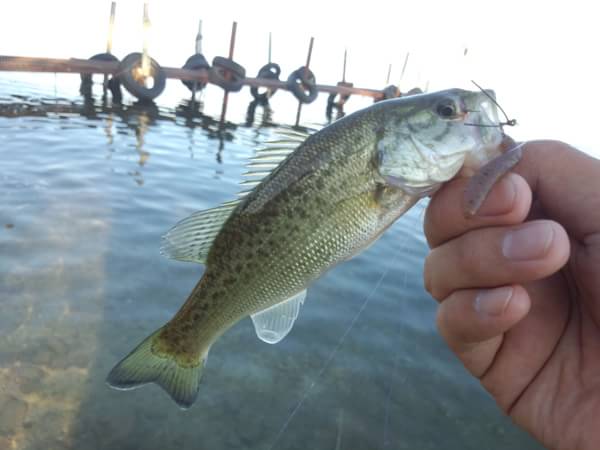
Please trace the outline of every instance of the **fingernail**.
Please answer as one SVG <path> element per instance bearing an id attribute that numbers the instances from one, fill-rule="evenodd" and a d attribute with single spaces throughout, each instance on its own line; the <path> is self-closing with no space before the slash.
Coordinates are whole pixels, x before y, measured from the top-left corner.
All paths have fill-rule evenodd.
<path id="1" fill-rule="evenodd" d="M 516 200 L 517 192 L 517 188 L 515 182 L 515 175 L 507 174 L 496 185 L 492 190 L 482 205 L 477 212 L 477 216 L 495 216 L 509 213 L 513 208 Z"/>
<path id="2" fill-rule="evenodd" d="M 508 233 L 504 238 L 502 246 L 502 252 L 506 258 L 515 261 L 521 261 L 539 259 L 546 255 L 554 237 L 554 229 L 549 223 L 543 222 L 533 222 L 524 225 L 519 228 Z"/>
<path id="3" fill-rule="evenodd" d="M 509 286 L 487 290 L 483 290 L 476 296 L 474 306 L 476 311 L 487 316 L 499 316 L 504 313 L 509 303 L 513 293 L 513 288 Z"/>

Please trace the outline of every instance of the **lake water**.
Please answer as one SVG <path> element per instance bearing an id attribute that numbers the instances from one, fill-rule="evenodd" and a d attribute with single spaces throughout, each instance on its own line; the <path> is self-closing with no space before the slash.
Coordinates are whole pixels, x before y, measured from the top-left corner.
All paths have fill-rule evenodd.
<path id="1" fill-rule="evenodd" d="M 113 365 L 147 335 L 168 320 L 185 299 L 204 269 L 198 265 L 167 260 L 158 253 L 161 235 L 176 222 L 193 212 L 236 197 L 248 157 L 277 134 L 277 127 L 229 126 L 221 137 L 213 118 L 185 116 L 175 109 L 86 105 L 76 96 L 63 100 L 5 78 L 0 84 L 0 416 L 0 449 L 30 450 L 163 449 L 411 449 L 537 449 L 541 447 L 502 416 L 491 399 L 452 356 L 435 330 L 435 303 L 423 289 L 422 268 L 427 248 L 422 232 L 423 204 L 418 204 L 365 253 L 333 269 L 312 286 L 295 327 L 286 339 L 274 347 L 257 340 L 249 318 L 241 321 L 216 342 L 210 353 L 197 403 L 188 411 L 179 410 L 163 391 L 154 385 L 127 392 L 112 391 L 103 381 Z"/>

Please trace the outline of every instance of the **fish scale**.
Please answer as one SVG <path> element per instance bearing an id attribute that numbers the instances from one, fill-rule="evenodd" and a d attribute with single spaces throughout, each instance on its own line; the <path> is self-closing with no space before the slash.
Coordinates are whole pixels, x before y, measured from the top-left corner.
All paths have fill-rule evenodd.
<path id="1" fill-rule="evenodd" d="M 331 141 L 338 147 L 331 148 L 328 157 L 331 161 L 293 184 L 287 183 L 286 189 L 287 195 L 280 200 L 274 198 L 268 205 L 277 211 L 274 223 L 268 224 L 278 232 L 270 235 L 266 244 L 261 245 L 250 239 L 241 246 L 232 247 L 234 254 L 226 254 L 230 246 L 220 244 L 230 242 L 229 227 L 233 227 L 235 233 L 247 226 L 247 222 L 254 222 L 250 228 L 258 227 L 258 232 L 248 236 L 264 239 L 260 223 L 266 214 L 243 214 L 246 209 L 254 210 L 252 201 L 262 201 L 261 193 L 269 190 L 268 183 L 278 184 L 280 178 L 290 177 L 283 169 L 272 177 L 258 193 L 239 206 L 238 220 L 231 220 L 226 223 L 209 256 L 207 271 L 212 269 L 212 253 L 215 259 L 214 264 L 221 271 L 230 271 L 231 267 L 223 266 L 223 262 L 252 258 L 255 263 L 252 275 L 258 282 L 241 286 L 240 295 L 245 296 L 255 312 L 270 306 L 300 290 L 322 272 L 368 243 L 380 221 L 381 211 L 375 201 L 376 183 L 377 174 L 372 164 L 375 147 L 375 141 L 367 142 L 364 148 L 350 153 L 346 146 L 349 140 L 342 140 L 327 136 L 326 142 L 316 139 L 307 148 L 305 158 L 310 159 L 323 154 L 321 149 Z M 305 167 L 301 166 L 303 157 L 291 161 L 288 172 L 300 171 L 305 173 Z M 334 163 L 339 176 L 325 175 Z M 269 251 L 257 255 L 256 248 L 266 247 Z M 278 251 L 272 251 L 271 244 L 279 242 Z M 238 312 L 247 315 L 249 311 L 238 308 Z M 235 288 L 229 287 L 229 292 L 235 292 Z M 359 136 L 361 129 L 354 129 Z M 341 155 L 336 158 L 330 155 Z"/>
<path id="2" fill-rule="evenodd" d="M 167 233 L 162 252 L 176 259 L 206 263 L 206 270 L 185 303 L 169 322 L 146 339 L 116 366 L 108 376 L 109 385 L 121 389 L 130 389 L 152 381 L 162 386 L 183 409 L 189 407 L 196 400 L 201 374 L 211 346 L 219 336 L 244 317 L 251 316 L 258 336 L 266 342 L 276 343 L 289 332 L 297 316 L 308 286 L 330 268 L 362 251 L 378 238 L 389 226 L 418 200 L 434 191 L 474 161 L 481 165 L 498 156 L 502 134 L 493 105 L 489 108 L 489 94 L 454 89 L 381 102 L 343 118 L 309 137 L 291 153 L 286 139 L 277 147 L 260 151 L 250 164 L 248 176 L 256 179 L 270 165 L 265 162 L 274 159 L 277 166 L 238 200 L 207 211 L 195 213 Z M 483 127 L 464 126 L 465 120 Z M 298 133 L 287 133 L 290 138 L 297 139 Z"/>
<path id="3" fill-rule="evenodd" d="M 352 174 L 363 179 L 361 183 L 347 183 L 347 176 L 333 177 L 323 176 L 329 166 L 309 172 L 309 176 L 300 179 L 293 185 L 287 185 L 286 195 L 274 199 L 266 206 L 278 212 L 273 216 L 261 213 L 244 214 L 244 209 L 253 209 L 252 201 L 263 201 L 258 193 L 242 203 L 225 224 L 220 235 L 215 241 L 207 262 L 207 272 L 214 270 L 221 273 L 232 273 L 237 260 L 252 260 L 253 264 L 244 268 L 238 275 L 237 280 L 246 280 L 245 271 L 249 271 L 252 281 L 248 283 L 239 282 L 237 286 L 226 285 L 223 277 L 215 277 L 213 289 L 220 290 L 226 289 L 230 297 L 245 298 L 243 302 L 229 301 L 232 306 L 231 315 L 221 314 L 219 322 L 210 325 L 220 329 L 248 314 L 265 308 L 286 298 L 303 289 L 327 268 L 342 259 L 369 239 L 370 232 L 377 225 L 380 212 L 374 202 L 376 178 L 371 162 L 375 145 L 373 141 L 364 151 L 354 152 L 349 158 L 344 147 L 338 152 L 346 157 L 339 160 L 339 172 Z M 243 234 L 248 238 L 240 245 L 230 246 L 236 235 Z M 279 178 L 287 175 L 278 173 L 264 183 L 279 183 Z M 318 150 L 323 144 L 317 140 L 309 150 Z M 264 230 L 267 226 L 276 231 L 265 237 Z M 334 195 L 316 196 L 316 191 L 329 193 Z M 206 291 L 197 300 L 199 305 L 207 295 Z M 250 229 L 257 233 L 246 233 Z M 278 244 L 274 250 L 273 243 Z"/>

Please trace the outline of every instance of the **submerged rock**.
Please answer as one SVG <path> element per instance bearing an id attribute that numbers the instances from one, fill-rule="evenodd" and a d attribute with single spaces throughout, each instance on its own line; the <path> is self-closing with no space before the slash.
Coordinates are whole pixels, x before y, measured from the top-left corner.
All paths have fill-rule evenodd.
<path id="1" fill-rule="evenodd" d="M 20 389 L 22 393 L 27 394 L 41 389 L 42 380 L 44 376 L 44 372 L 41 368 L 31 365 L 24 365 L 19 370 L 19 383 Z"/>
<path id="2" fill-rule="evenodd" d="M 0 396 L 0 435 L 10 435 L 15 433 L 19 427 L 21 427 L 27 414 L 28 408 L 28 404 L 23 400 L 9 394 Z"/>

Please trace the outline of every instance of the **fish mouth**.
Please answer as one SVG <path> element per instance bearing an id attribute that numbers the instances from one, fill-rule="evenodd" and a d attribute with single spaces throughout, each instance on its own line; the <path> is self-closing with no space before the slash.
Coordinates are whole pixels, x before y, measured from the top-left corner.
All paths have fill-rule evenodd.
<path id="1" fill-rule="evenodd" d="M 484 99 L 480 104 L 480 108 L 476 115 L 474 122 L 478 125 L 474 127 L 482 143 L 486 147 L 494 147 L 500 150 L 502 154 L 517 147 L 517 142 L 505 132 L 505 127 L 506 123 L 501 122 L 498 115 L 498 109 L 494 103 L 489 99 Z M 486 92 L 495 98 L 495 93 L 491 90 L 486 90 Z"/>
<path id="2" fill-rule="evenodd" d="M 496 126 L 500 127 L 500 121 L 498 115 L 498 110 L 495 104 L 491 100 L 486 98 L 480 104 L 480 114 L 479 112 L 481 123 L 482 125 L 491 126 Z"/>
<path id="3" fill-rule="evenodd" d="M 468 113 L 465 119 L 465 124 L 477 127 L 500 127 L 501 125 L 499 118 L 495 92 L 490 89 L 481 90 L 481 91 L 469 93 L 464 100 L 466 110 Z"/>
<path id="4" fill-rule="evenodd" d="M 502 125 L 499 118 L 499 113 L 495 99 L 495 92 L 489 88 L 472 94 L 467 100 L 467 109 L 468 113 L 464 120 L 464 125 L 471 129 L 472 137 L 480 144 L 483 149 L 490 149 L 499 145 L 503 134 Z"/>

